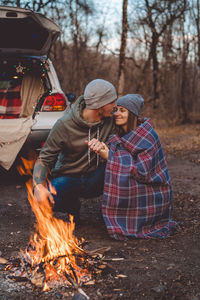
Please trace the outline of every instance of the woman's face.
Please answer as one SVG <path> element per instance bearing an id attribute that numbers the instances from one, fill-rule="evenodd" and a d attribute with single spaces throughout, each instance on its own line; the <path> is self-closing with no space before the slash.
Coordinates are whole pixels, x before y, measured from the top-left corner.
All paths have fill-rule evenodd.
<path id="1" fill-rule="evenodd" d="M 125 108 L 121 106 L 117 106 L 116 111 L 114 114 L 115 120 L 115 124 L 119 126 L 122 126 L 127 125 L 128 119 L 128 110 Z"/>

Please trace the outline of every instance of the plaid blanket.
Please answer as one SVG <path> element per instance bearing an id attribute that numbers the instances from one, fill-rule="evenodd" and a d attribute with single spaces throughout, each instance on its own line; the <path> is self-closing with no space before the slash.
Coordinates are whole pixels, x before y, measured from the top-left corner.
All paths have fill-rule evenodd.
<path id="1" fill-rule="evenodd" d="M 133 131 L 121 138 L 115 135 L 109 141 L 110 147 L 109 156 L 106 167 L 104 189 L 104 193 L 102 201 L 102 211 L 104 220 L 109 234 L 113 238 L 122 240 L 128 237 L 142 238 L 157 237 L 163 238 L 167 236 L 176 229 L 176 223 L 170 219 L 172 195 L 171 183 L 165 158 L 161 144 L 158 136 L 153 128 L 149 119 L 145 119 L 145 121 Z"/>
<path id="2" fill-rule="evenodd" d="M 20 113 L 21 102 L 20 93 L 20 85 L 17 86 L 13 88 L 4 89 L 0 89 L 0 119 L 18 118 Z"/>

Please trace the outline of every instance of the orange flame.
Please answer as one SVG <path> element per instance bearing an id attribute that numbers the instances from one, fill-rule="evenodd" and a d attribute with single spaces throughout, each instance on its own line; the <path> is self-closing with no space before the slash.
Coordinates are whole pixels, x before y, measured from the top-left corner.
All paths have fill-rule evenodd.
<path id="1" fill-rule="evenodd" d="M 42 202 L 38 202 L 34 197 L 32 189 L 32 177 L 26 183 L 28 194 L 28 199 L 31 205 L 33 211 L 36 217 L 37 222 L 35 226 L 36 227 L 36 231 L 30 239 L 31 250 L 29 246 L 25 251 L 21 252 L 27 261 L 28 260 L 34 269 L 34 272 L 38 270 L 41 265 L 41 263 L 45 272 L 45 279 L 43 287 L 43 290 L 48 290 L 47 280 L 49 281 L 60 278 L 66 280 L 66 274 L 71 276 L 77 283 L 80 283 L 80 279 L 84 277 L 90 278 L 87 262 L 85 262 L 86 253 L 84 251 L 79 245 L 77 238 L 73 234 L 75 227 L 72 216 L 70 216 L 70 222 L 68 223 L 60 219 L 55 218 L 53 215 L 52 208 L 47 197 L 41 195 Z M 21 166 L 18 167 L 18 170 L 21 175 L 26 174 L 32 175 L 31 169 L 33 169 L 34 161 L 29 161 L 23 158 L 22 159 L 25 169 Z M 77 265 L 77 259 L 80 264 L 81 262 L 81 267 Z M 67 281 L 71 286 L 70 280 Z"/>

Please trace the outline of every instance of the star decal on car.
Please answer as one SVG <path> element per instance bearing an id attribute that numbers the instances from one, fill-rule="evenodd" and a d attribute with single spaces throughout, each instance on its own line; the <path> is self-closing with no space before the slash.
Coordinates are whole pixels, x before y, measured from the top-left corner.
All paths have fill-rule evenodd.
<path id="1" fill-rule="evenodd" d="M 22 67 L 20 63 L 19 64 L 16 68 L 16 72 L 18 73 L 22 73 L 24 68 L 23 69 L 23 65 Z"/>

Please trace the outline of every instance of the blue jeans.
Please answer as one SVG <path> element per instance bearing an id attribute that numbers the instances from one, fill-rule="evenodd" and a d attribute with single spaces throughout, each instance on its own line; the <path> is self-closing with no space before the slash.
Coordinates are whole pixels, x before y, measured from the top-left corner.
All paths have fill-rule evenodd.
<path id="1" fill-rule="evenodd" d="M 103 193 L 104 180 L 105 168 L 105 163 L 99 166 L 95 171 L 89 173 L 68 175 L 54 178 L 51 180 L 51 184 L 55 187 L 57 194 L 53 195 L 55 200 L 54 211 L 66 212 L 75 215 L 79 212 L 81 204 L 79 199 L 80 197 L 87 198 L 97 197 Z"/>

